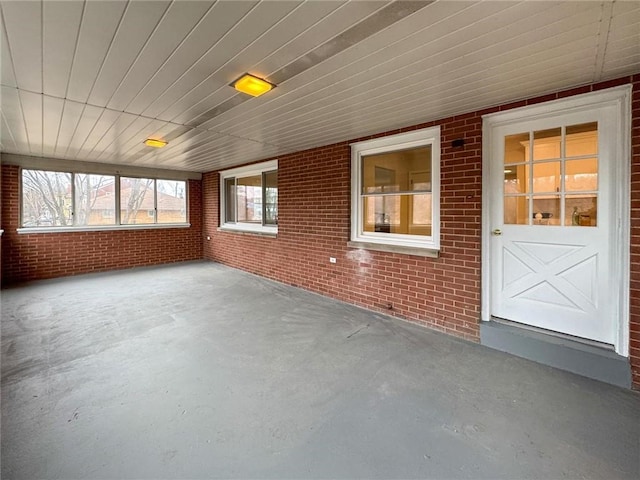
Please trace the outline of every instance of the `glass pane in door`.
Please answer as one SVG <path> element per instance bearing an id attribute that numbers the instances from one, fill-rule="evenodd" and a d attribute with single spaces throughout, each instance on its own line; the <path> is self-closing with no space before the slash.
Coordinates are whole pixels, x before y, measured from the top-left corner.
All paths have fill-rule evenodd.
<path id="1" fill-rule="evenodd" d="M 566 157 L 590 156 L 598 154 L 598 138 L 597 125 L 596 121 L 591 123 L 568 126 L 566 128 Z"/>
<path id="2" fill-rule="evenodd" d="M 564 226 L 570 226 L 593 227 L 597 226 L 597 195 L 593 194 L 591 195 L 567 195 L 565 199 L 565 209 Z"/>
<path id="3" fill-rule="evenodd" d="M 530 191 L 529 184 L 529 177 L 530 167 L 527 165 L 511 165 L 505 166 L 504 173 L 504 194 L 517 193 L 527 193 Z"/>
<path id="4" fill-rule="evenodd" d="M 505 137 L 505 142 L 504 161 L 505 165 L 527 162 L 528 160 L 527 154 L 529 146 L 529 132 L 525 133 L 522 133 L 511 135 Z"/>
<path id="5" fill-rule="evenodd" d="M 553 159 L 559 159 L 561 155 L 561 128 L 559 127 L 547 130 L 534 132 L 534 139 L 533 160 L 535 161 Z"/>
<path id="6" fill-rule="evenodd" d="M 506 196 L 504 199 L 504 223 L 507 224 L 529 225 L 529 216 L 528 212 L 529 206 L 528 196 Z"/>
<path id="7" fill-rule="evenodd" d="M 533 196 L 533 208 L 532 219 L 534 225 L 560 225 L 560 195 L 546 195 L 542 196 Z"/>
<path id="8" fill-rule="evenodd" d="M 565 164 L 565 190 L 569 192 L 574 191 L 596 191 L 598 188 L 598 162 L 596 158 L 588 158 L 590 159 L 571 160 L 567 160 Z"/>
<path id="9" fill-rule="evenodd" d="M 533 192 L 560 192 L 560 186 L 561 178 L 560 174 L 561 170 L 561 162 L 546 162 L 542 163 L 533 164 Z"/>

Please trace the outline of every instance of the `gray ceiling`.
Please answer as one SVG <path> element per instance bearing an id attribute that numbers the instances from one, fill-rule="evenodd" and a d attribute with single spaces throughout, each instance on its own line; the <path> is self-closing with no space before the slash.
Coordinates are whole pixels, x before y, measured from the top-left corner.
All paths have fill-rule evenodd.
<path id="1" fill-rule="evenodd" d="M 1 151 L 28 155 L 204 172 L 402 127 L 549 92 L 640 72 L 640 2 L 448 1 L 216 1 L 2 1 L 1 102 Z M 278 87 L 258 99 L 238 93 L 228 85 L 246 71 L 277 83 Z M 160 151 L 141 144 L 146 137 L 166 138 L 170 144 Z"/>

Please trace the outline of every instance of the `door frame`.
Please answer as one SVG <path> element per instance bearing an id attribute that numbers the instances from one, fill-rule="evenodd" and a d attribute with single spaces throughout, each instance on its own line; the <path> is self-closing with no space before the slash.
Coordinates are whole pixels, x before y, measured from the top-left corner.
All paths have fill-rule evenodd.
<path id="1" fill-rule="evenodd" d="M 616 353 L 625 357 L 629 356 L 630 239 L 630 233 L 631 109 L 632 85 L 626 85 L 504 111 L 483 115 L 482 162 L 481 287 L 481 321 L 491 321 L 491 260 L 490 256 L 491 226 L 490 178 L 492 174 L 492 147 L 491 143 L 492 131 L 496 127 L 527 120 L 541 119 L 561 114 L 607 106 L 612 106 L 617 109 L 615 151 L 612 157 L 613 163 L 611 184 L 616 187 L 611 194 L 612 207 L 619 213 L 610 232 L 611 278 L 619 278 L 620 282 L 612 282 L 612 302 L 616 333 L 614 346 Z M 495 173 L 502 175 L 502 171 Z"/>

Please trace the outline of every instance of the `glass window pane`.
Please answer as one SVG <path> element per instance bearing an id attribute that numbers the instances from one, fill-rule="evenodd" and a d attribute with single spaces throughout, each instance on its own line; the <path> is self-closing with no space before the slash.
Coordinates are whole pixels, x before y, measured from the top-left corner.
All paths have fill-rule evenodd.
<path id="1" fill-rule="evenodd" d="M 430 236 L 432 221 L 432 194 L 420 194 L 414 195 L 406 194 L 404 195 L 392 195 L 370 196 L 364 198 L 364 219 L 363 232 L 371 232 Z"/>
<path id="2" fill-rule="evenodd" d="M 560 146 L 561 144 L 561 127 L 547 130 L 534 132 L 534 142 L 533 159 L 534 161 L 560 158 L 561 152 Z"/>
<path id="3" fill-rule="evenodd" d="M 236 187 L 237 222 L 244 223 L 255 223 L 262 224 L 262 175 L 256 175 L 242 178 L 237 178 Z"/>
<path id="4" fill-rule="evenodd" d="M 157 196 L 157 223 L 185 223 L 187 220 L 186 212 L 187 208 L 186 201 L 186 181 L 161 180 L 156 180 Z"/>
<path id="5" fill-rule="evenodd" d="M 225 181 L 225 222 L 231 223 L 235 223 L 236 219 L 236 199 L 235 178 L 226 178 Z"/>
<path id="6" fill-rule="evenodd" d="M 597 122 L 570 126 L 566 127 L 566 156 L 569 157 L 597 155 L 598 151 L 598 141 Z"/>
<path id="7" fill-rule="evenodd" d="M 27 227 L 67 226 L 72 224 L 72 195 L 71 174 L 67 173 L 32 170 L 22 170 L 22 226 Z"/>
<path id="8" fill-rule="evenodd" d="M 154 187 L 154 180 L 150 179 L 121 177 L 120 182 L 120 206 L 121 224 L 150 224 L 155 222 Z"/>
<path id="9" fill-rule="evenodd" d="M 362 156 L 362 194 L 420 191 L 429 192 L 431 188 L 431 146 L 422 147 L 381 154 Z"/>
<path id="10" fill-rule="evenodd" d="M 565 199 L 565 213 L 564 224 L 567 226 L 597 226 L 597 195 L 567 195 Z"/>
<path id="11" fill-rule="evenodd" d="M 598 188 L 598 162 L 596 158 L 589 158 L 591 159 L 571 160 L 566 161 L 565 166 L 565 191 L 596 191 Z"/>
<path id="12" fill-rule="evenodd" d="M 410 190 L 418 192 L 431 192 L 431 174 L 429 171 L 421 172 L 416 171 L 409 174 L 409 178 Z"/>
<path id="13" fill-rule="evenodd" d="M 510 165 L 504 168 L 504 194 L 515 193 L 528 193 L 530 190 L 529 181 L 530 169 L 529 165 Z"/>
<path id="14" fill-rule="evenodd" d="M 561 184 L 560 166 L 561 162 L 546 162 L 544 163 L 538 163 L 533 165 L 533 192 L 559 192 Z"/>
<path id="15" fill-rule="evenodd" d="M 412 196 L 411 203 L 411 222 L 409 226 L 409 229 L 412 234 L 423 235 L 431 235 L 432 215 L 432 194 L 417 194 Z M 419 232 L 422 227 L 423 231 Z"/>
<path id="16" fill-rule="evenodd" d="M 504 201 L 504 223 L 507 224 L 529 225 L 529 213 L 528 215 L 529 205 L 528 196 L 505 196 Z"/>
<path id="17" fill-rule="evenodd" d="M 505 137 L 504 163 L 509 164 L 522 163 L 528 161 L 529 133 L 519 133 L 521 134 L 510 135 Z"/>
<path id="18" fill-rule="evenodd" d="M 560 225 L 560 195 L 533 196 L 533 210 L 532 219 L 534 225 Z"/>
<path id="19" fill-rule="evenodd" d="M 278 192 L 277 171 L 264 173 L 265 199 L 264 224 L 271 225 L 277 225 L 278 221 L 278 213 L 277 208 Z"/>
<path id="20" fill-rule="evenodd" d="M 115 177 L 113 176 L 86 174 L 75 174 L 75 207 L 74 224 L 78 226 L 89 225 L 115 225 Z"/>

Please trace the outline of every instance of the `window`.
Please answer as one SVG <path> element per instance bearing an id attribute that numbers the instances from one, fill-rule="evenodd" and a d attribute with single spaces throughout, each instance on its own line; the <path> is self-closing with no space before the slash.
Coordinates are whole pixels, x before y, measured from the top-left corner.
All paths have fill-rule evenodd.
<path id="1" fill-rule="evenodd" d="M 278 197 L 277 160 L 229 170 L 221 172 L 220 186 L 221 228 L 263 233 L 277 233 L 278 213 L 277 201 Z"/>
<path id="2" fill-rule="evenodd" d="M 186 210 L 186 181 L 164 180 L 156 180 L 157 202 L 156 212 L 157 214 L 157 223 L 184 223 L 187 221 Z"/>
<path id="3" fill-rule="evenodd" d="M 598 128 L 597 121 L 542 130 L 522 132 L 505 136 L 504 147 L 504 224 L 595 227 L 598 223 Z"/>
<path id="4" fill-rule="evenodd" d="M 28 227 L 68 226 L 73 224 L 72 205 L 72 177 L 70 173 L 29 170 L 22 170 L 22 226 Z"/>
<path id="5" fill-rule="evenodd" d="M 115 176 L 84 174 L 75 174 L 75 207 L 74 224 L 79 226 L 92 225 L 115 225 L 115 198 L 114 194 L 115 186 Z"/>
<path id="6" fill-rule="evenodd" d="M 122 224 L 146 224 L 155 223 L 155 201 L 154 197 L 155 183 L 154 179 L 122 177 L 120 180 L 120 218 Z"/>
<path id="7" fill-rule="evenodd" d="M 187 222 L 186 209 L 186 181 L 125 177 L 85 173 L 62 172 L 22 169 L 22 228 L 64 227 L 76 228 L 85 227 L 116 227 L 122 225 L 155 224 L 183 224 Z"/>
<path id="8" fill-rule="evenodd" d="M 367 243 L 373 248 L 377 246 L 408 247 L 437 250 L 439 246 L 439 189 L 440 131 L 439 126 L 407 133 L 352 144 L 352 242 Z"/>

